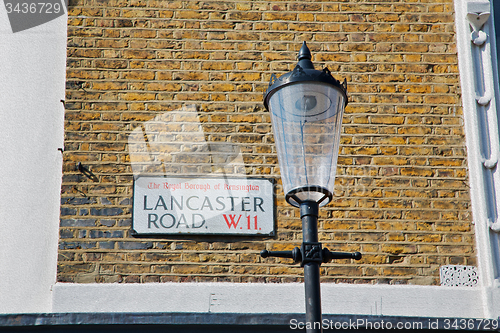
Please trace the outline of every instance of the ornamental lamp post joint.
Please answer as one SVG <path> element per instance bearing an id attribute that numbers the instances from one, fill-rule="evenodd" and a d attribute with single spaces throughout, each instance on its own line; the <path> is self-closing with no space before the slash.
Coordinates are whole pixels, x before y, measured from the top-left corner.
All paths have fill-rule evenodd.
<path id="1" fill-rule="evenodd" d="M 306 322 L 321 324 L 320 276 L 319 266 L 334 259 L 361 259 L 361 252 L 351 253 L 331 252 L 318 241 L 318 224 L 319 208 L 332 201 L 343 113 L 348 101 L 346 79 L 342 83 L 333 77 L 328 69 L 315 70 L 311 58 L 311 52 L 304 41 L 298 55 L 298 62 L 294 69 L 278 78 L 273 74 L 270 79 L 269 86 L 264 95 L 264 106 L 270 112 L 285 198 L 289 204 L 300 209 L 302 224 L 303 240 L 301 248 L 296 247 L 291 251 L 272 251 L 264 250 L 260 253 L 263 258 L 272 257 L 290 258 L 304 267 L 304 278 L 306 302 Z M 321 328 L 312 325 L 306 332 L 321 332 Z"/>

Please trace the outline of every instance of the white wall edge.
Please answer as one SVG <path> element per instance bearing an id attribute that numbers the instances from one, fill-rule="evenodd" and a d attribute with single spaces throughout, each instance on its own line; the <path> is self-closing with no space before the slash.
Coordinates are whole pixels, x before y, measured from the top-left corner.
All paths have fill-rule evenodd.
<path id="1" fill-rule="evenodd" d="M 15 313 L 20 311 L 41 312 L 51 310 L 51 286 L 56 282 L 58 237 L 60 209 L 60 197 L 63 159 L 61 150 L 64 146 L 64 107 L 61 102 L 65 97 L 67 26 L 67 14 L 41 25 L 14 34 L 9 23 L 6 7 L 0 3 L 0 144 L 2 148 L 0 165 L 0 313 Z"/>
<path id="2" fill-rule="evenodd" d="M 139 284 L 81 284 L 59 283 L 53 286 L 53 313 L 118 312 L 162 312 L 167 313 L 182 312 L 205 313 L 305 313 L 304 284 L 218 283 L 161 283 Z M 429 286 L 385 285 L 321 284 L 323 314 L 341 314 L 449 318 L 485 318 L 480 287 L 451 287 Z"/>
<path id="3" fill-rule="evenodd" d="M 474 61 L 480 61 L 473 57 L 471 38 L 471 28 L 466 17 L 468 12 L 468 4 L 487 3 L 489 0 L 454 0 L 458 60 L 461 83 L 464 124 L 466 140 L 468 163 L 468 169 L 471 197 L 471 208 L 473 220 L 475 224 L 475 235 L 479 274 L 479 280 L 482 287 L 481 292 L 486 317 L 500 317 L 500 304 L 499 299 L 500 291 L 495 280 L 497 276 L 496 268 L 498 255 L 494 244 L 496 236 L 490 232 L 488 222 L 488 200 L 485 196 L 490 171 L 485 170 L 482 164 L 481 140 L 480 136 L 485 130 L 478 115 L 483 111 L 478 108 L 476 101 L 476 94 L 474 66 Z M 482 29 L 488 33 L 488 41 L 494 44 L 492 22 L 491 16 Z M 493 80 L 493 76 L 484 74 L 484 80 Z M 492 98 L 489 108 L 495 108 L 495 98 Z M 496 88 L 494 96 L 499 92 Z M 495 202 L 498 206 L 498 197 Z M 494 82 L 490 83 L 495 87 Z"/>

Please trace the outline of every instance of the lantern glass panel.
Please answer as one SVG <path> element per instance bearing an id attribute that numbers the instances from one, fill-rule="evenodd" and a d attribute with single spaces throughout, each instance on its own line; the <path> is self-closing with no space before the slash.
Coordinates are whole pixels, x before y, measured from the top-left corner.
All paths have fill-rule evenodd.
<path id="1" fill-rule="evenodd" d="M 336 173 L 337 161 L 343 112 L 345 105 L 345 95 L 339 88 L 329 84 L 305 81 L 287 85 L 275 91 L 269 99 L 269 103 L 283 186 L 285 194 L 301 189 L 294 195 L 301 201 L 312 200 L 318 202 L 325 196 L 325 191 L 333 193 L 334 182 Z M 320 202 L 320 206 L 326 205 L 330 200 L 324 200 Z M 301 203 L 292 200 L 291 204 L 297 206 Z"/>

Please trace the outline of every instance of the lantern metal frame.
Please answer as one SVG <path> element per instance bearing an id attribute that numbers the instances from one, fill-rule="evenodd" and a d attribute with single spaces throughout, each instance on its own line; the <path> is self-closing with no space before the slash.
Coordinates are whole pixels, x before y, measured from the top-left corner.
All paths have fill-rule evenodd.
<path id="1" fill-rule="evenodd" d="M 302 84 L 322 84 L 331 86 L 343 96 L 344 103 L 343 108 L 347 106 L 348 102 L 347 89 L 347 82 L 346 78 L 342 83 L 333 77 L 329 69 L 326 67 L 322 70 L 316 70 L 311 60 L 312 56 L 309 49 L 304 41 L 298 55 L 298 62 L 293 70 L 279 77 L 272 73 L 268 88 L 264 94 L 263 99 L 264 105 L 269 112 L 270 108 L 269 102 L 272 96 L 278 91 L 288 86 Z M 297 194 L 303 192 L 316 192 L 322 194 L 316 202 L 326 204 L 332 200 L 333 194 L 329 189 L 318 185 L 297 186 L 287 191 L 285 199 L 289 204 L 299 208 L 303 200 L 299 199 Z M 314 120 L 324 118 L 329 118 L 328 114 L 324 115 L 320 115 L 308 116 Z M 329 112 L 329 109 L 324 112 Z"/>
<path id="2" fill-rule="evenodd" d="M 333 77 L 329 69 L 326 67 L 321 71 L 314 69 L 314 65 L 311 61 L 312 57 L 311 53 L 304 40 L 298 56 L 298 62 L 293 71 L 287 73 L 277 78 L 275 74 L 272 73 L 268 88 L 264 94 L 264 105 L 268 111 L 269 109 L 269 100 L 274 93 L 285 86 L 292 84 L 308 82 L 317 82 L 331 85 L 340 89 L 344 96 L 345 103 L 344 107 L 348 105 L 347 88 L 347 80 L 345 79 L 342 83 Z"/>

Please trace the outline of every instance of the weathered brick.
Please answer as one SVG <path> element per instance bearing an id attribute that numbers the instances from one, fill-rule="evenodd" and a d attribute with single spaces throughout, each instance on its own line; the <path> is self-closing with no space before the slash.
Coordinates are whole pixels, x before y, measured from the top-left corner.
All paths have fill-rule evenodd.
<path id="1" fill-rule="evenodd" d="M 92 227 L 96 225 L 96 220 L 94 219 L 61 219 L 60 224 L 61 227 Z"/>
<path id="2" fill-rule="evenodd" d="M 130 241 L 126 242 L 118 242 L 118 247 L 119 249 L 128 250 L 142 250 L 149 249 L 153 248 L 153 243 L 151 242 Z"/>
<path id="3" fill-rule="evenodd" d="M 105 60 L 96 60 L 95 65 L 96 63 L 96 68 L 115 69 L 122 69 L 127 68 L 127 61 L 125 60 L 121 60 L 107 59 Z"/>
<path id="4" fill-rule="evenodd" d="M 88 273 L 93 272 L 95 269 L 95 264 L 89 263 L 82 263 L 78 264 L 59 264 L 58 268 L 58 272 L 67 274 Z"/>
<path id="5" fill-rule="evenodd" d="M 123 213 L 123 209 L 121 208 L 115 207 L 113 208 L 92 208 L 90 213 L 94 216 L 114 216 L 119 215 Z"/>
<path id="6" fill-rule="evenodd" d="M 282 192 L 278 192 L 277 204 L 280 217 L 277 226 L 278 239 L 251 242 L 234 239 L 213 243 L 155 241 L 132 238 L 129 233 L 133 176 L 130 163 L 150 162 L 149 154 L 129 156 L 127 142 L 129 131 L 166 112 L 176 110 L 188 102 L 199 106 L 197 119 L 176 119 L 176 123 L 154 130 L 178 133 L 178 140 L 187 140 L 186 131 L 198 130 L 188 122 L 203 120 L 204 141 L 239 144 L 243 165 L 240 171 L 250 176 L 279 178 L 279 170 L 268 113 L 262 108 L 262 95 L 272 72 L 279 75 L 293 69 L 301 40 L 306 40 L 312 51 L 317 68 L 328 66 L 336 78 L 348 77 L 349 104 L 345 113 L 334 201 L 320 212 L 321 238 L 341 240 L 345 251 L 363 250 L 368 267 L 325 265 L 322 270 L 326 281 L 436 283 L 433 276 L 441 263 L 474 263 L 473 236 L 470 220 L 463 124 L 459 96 L 459 83 L 452 8 L 449 4 L 407 2 L 388 3 L 308 2 L 156 1 L 109 1 L 105 12 L 101 1 L 90 0 L 69 8 L 65 155 L 61 220 L 60 265 L 77 263 L 83 258 L 94 260 L 88 249 L 101 252 L 99 270 L 94 267 L 60 269 L 57 280 L 75 282 L 163 282 L 170 281 L 297 282 L 301 275 L 301 268 L 288 266 L 288 260 L 265 261 L 257 255 L 262 248 L 289 249 L 299 245 L 301 224 L 295 211 L 287 207 Z M 212 156 L 208 151 L 187 149 L 185 154 L 162 158 L 162 167 L 150 167 L 154 172 L 213 172 L 211 163 L 227 163 L 228 155 Z M 148 135 L 150 151 L 172 154 L 180 150 L 180 145 L 164 144 Z M 97 181 L 85 178 L 76 171 L 75 162 L 89 162 Z"/>

